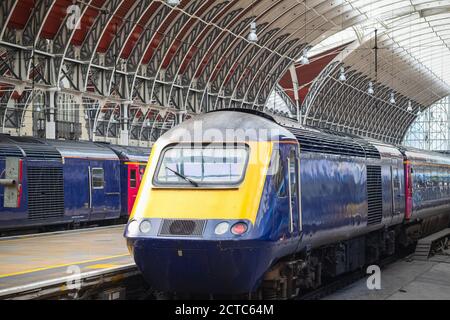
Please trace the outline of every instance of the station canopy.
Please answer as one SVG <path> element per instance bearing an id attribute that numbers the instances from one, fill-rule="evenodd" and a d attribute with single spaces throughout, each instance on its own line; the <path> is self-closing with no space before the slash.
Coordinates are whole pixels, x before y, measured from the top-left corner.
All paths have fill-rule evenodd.
<path id="1" fill-rule="evenodd" d="M 198 113 L 223 108 L 249 108 L 282 114 L 307 124 L 399 143 L 419 112 L 450 93 L 449 45 L 450 37 L 450 1 L 404 0 L 400 1 L 336 0 L 184 0 L 180 1 L 120 0 L 3 0 L 0 5 L 0 108 L 4 127 L 20 126 L 30 98 L 31 89 L 70 94 L 91 112 L 89 116 L 96 135 L 114 135 L 122 125 L 129 126 L 130 139 L 139 139 L 151 127 L 152 140 L 173 124 Z M 257 42 L 248 40 L 253 26 L 257 37 Z M 302 63 L 301 56 L 308 56 L 309 64 Z M 281 112 L 277 101 L 286 107 Z M 270 100 L 274 91 L 278 98 Z"/>

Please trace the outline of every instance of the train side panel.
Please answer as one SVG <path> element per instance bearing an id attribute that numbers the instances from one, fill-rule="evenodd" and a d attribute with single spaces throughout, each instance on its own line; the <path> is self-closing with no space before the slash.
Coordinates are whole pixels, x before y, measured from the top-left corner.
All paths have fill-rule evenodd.
<path id="1" fill-rule="evenodd" d="M 347 238 L 363 232 L 367 223 L 366 167 L 362 160 L 330 155 L 325 157 L 321 154 L 307 153 L 302 153 L 300 167 L 302 192 L 301 196 L 303 221 L 304 243 L 318 246 Z"/>

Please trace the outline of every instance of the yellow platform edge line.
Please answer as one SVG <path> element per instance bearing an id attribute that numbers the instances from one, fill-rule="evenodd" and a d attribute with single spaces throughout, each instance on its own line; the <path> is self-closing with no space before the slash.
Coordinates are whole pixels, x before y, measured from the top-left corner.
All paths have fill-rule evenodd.
<path id="1" fill-rule="evenodd" d="M 99 261 L 128 256 L 130 255 L 128 253 L 126 254 L 115 255 L 103 257 L 87 260 L 74 262 L 70 263 L 55 265 L 27 270 L 12 273 L 4 274 L 0 274 L 0 278 L 4 278 L 14 276 L 26 274 L 35 272 L 48 270 L 63 267 L 74 265 L 76 265 Z"/>

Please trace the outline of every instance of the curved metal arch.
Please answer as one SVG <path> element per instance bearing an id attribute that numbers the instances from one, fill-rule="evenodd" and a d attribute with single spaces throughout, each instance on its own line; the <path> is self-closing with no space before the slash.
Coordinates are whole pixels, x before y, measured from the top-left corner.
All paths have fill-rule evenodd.
<path id="1" fill-rule="evenodd" d="M 109 135 L 111 131 L 111 127 L 114 126 L 117 130 L 118 125 L 119 126 L 118 122 L 117 124 L 115 118 L 116 112 L 118 109 L 119 118 L 120 119 L 121 119 L 122 115 L 121 114 L 121 105 L 117 103 L 113 103 L 114 107 L 111 109 L 107 109 L 104 113 L 105 115 L 109 113 L 109 117 L 107 121 L 106 131 L 104 136 L 106 137 L 104 138 L 118 138 L 119 134 L 117 132 L 116 133 L 115 135 Z M 113 122 L 112 120 L 114 120 L 114 124 Z M 120 124 L 120 120 L 119 121 Z"/>
<path id="2" fill-rule="evenodd" d="M 215 1 L 210 0 L 211 4 L 205 5 L 205 10 L 201 16 L 201 19 L 194 18 L 190 18 L 186 24 L 174 37 L 169 47 L 175 46 L 176 48 L 175 52 L 167 51 L 164 55 L 162 61 L 167 62 L 166 71 L 166 79 L 173 82 L 177 82 L 178 71 L 181 67 L 181 63 L 192 48 L 194 43 L 203 35 L 205 30 L 210 29 L 209 24 L 226 12 L 227 7 L 230 2 L 229 0 Z M 176 45 L 177 41 L 181 43 L 177 47 Z"/>
<path id="3" fill-rule="evenodd" d="M 21 126 L 22 126 L 25 113 L 26 110 L 31 103 L 34 98 L 34 93 L 33 95 L 31 90 L 28 90 L 23 92 L 20 96 L 14 103 L 14 109 L 11 113 L 16 113 L 20 112 L 20 120 L 17 121 L 17 125 L 16 129 L 20 130 Z M 8 117 L 9 119 L 7 112 L 8 112 L 8 108 L 6 108 L 3 119 L 3 124 L 2 122 L 3 131 L 6 126 L 6 123 Z M 17 105 L 19 105 L 22 104 L 21 110 L 17 110 Z M 11 100 L 12 96 L 10 96 Z"/>
<path id="4" fill-rule="evenodd" d="M 34 106 L 36 98 L 43 97 L 43 102 L 44 110 L 42 111 L 45 117 L 49 116 L 49 111 L 46 107 L 45 109 L 46 101 L 47 99 L 48 101 L 48 95 L 43 91 L 39 89 L 35 90 L 34 94 L 30 94 L 26 99 L 24 104 L 20 111 L 21 112 L 20 116 L 20 120 L 18 123 L 18 129 L 20 133 L 20 131 L 24 122 L 25 116 L 25 115 L 29 106 L 33 105 Z M 34 115 L 35 111 L 31 110 L 32 114 Z M 34 126 L 34 121 L 33 122 L 32 120 L 32 122 Z M 33 116 L 33 120 L 34 120 L 34 116 Z"/>
<path id="5" fill-rule="evenodd" d="M 80 52 L 80 57 L 84 62 L 88 62 L 88 64 L 84 71 L 83 84 L 83 91 L 87 90 L 89 79 L 89 74 L 91 71 L 94 58 L 97 49 L 100 41 L 110 23 L 118 11 L 125 0 L 106 0 L 98 14 L 93 24 L 89 29 L 86 35 L 84 40 L 81 45 Z"/>
<path id="6" fill-rule="evenodd" d="M 241 68 L 250 71 L 247 73 L 241 72 L 240 74 L 234 72 L 233 77 L 239 77 L 235 80 L 231 79 L 229 83 L 235 84 L 231 96 L 240 99 L 244 99 L 245 93 L 240 91 L 249 86 L 253 77 L 249 77 L 248 75 L 254 73 L 258 73 L 259 69 L 265 65 L 265 62 L 273 53 L 261 47 L 255 47 L 258 51 L 249 58 L 251 58 L 245 66 L 243 63 Z M 301 5 L 297 2 L 293 7 L 288 8 L 286 14 L 292 14 L 294 17 L 287 23 L 281 27 L 274 26 L 278 29 L 271 37 L 268 41 L 268 46 L 271 50 L 278 51 L 282 43 L 286 42 L 286 40 L 293 36 L 300 28 L 296 28 L 294 32 L 279 34 L 289 28 L 292 28 L 295 23 L 301 19 L 296 12 L 290 12 L 291 9 Z M 304 13 L 301 13 L 302 16 Z"/>
<path id="7" fill-rule="evenodd" d="M 198 73 L 198 70 L 203 63 L 201 62 L 206 59 L 209 54 L 216 46 L 220 44 L 220 37 L 226 33 L 221 29 L 214 26 L 208 29 L 208 34 L 202 38 L 200 43 L 194 43 L 193 45 L 199 48 L 204 48 L 204 51 L 202 55 L 202 50 L 197 50 L 194 54 L 194 56 L 190 59 L 186 68 L 184 74 L 191 75 L 189 79 L 184 79 L 183 84 L 189 84 L 192 88 L 192 83 Z M 215 22 L 215 24 L 224 29 L 230 29 L 234 24 L 238 24 L 239 18 L 243 12 L 245 13 L 244 9 L 239 7 L 233 10 L 234 6 L 230 8 L 229 7 L 226 13 L 222 18 Z"/>
<path id="8" fill-rule="evenodd" d="M 225 93 L 230 95 L 234 99 L 243 99 L 244 93 L 249 83 L 243 81 L 243 79 L 249 79 L 251 74 L 258 71 L 263 65 L 258 63 L 261 59 L 264 60 L 264 57 L 275 55 L 279 52 L 280 44 L 284 42 L 295 33 L 288 30 L 294 24 L 300 20 L 297 12 L 293 9 L 300 6 L 299 2 L 294 2 L 288 5 L 275 16 L 271 20 L 264 30 L 260 32 L 262 35 L 258 41 L 261 46 L 248 46 L 248 50 L 241 55 L 245 59 L 239 58 L 240 62 L 237 69 L 231 74 L 230 71 L 224 79 L 221 88 Z M 284 20 L 288 20 L 287 24 Z M 234 87 L 232 90 L 230 87 Z"/>
<path id="9" fill-rule="evenodd" d="M 267 7 L 260 13 L 255 13 L 254 21 L 257 22 L 257 33 L 259 37 L 257 44 L 251 43 L 243 39 L 236 39 L 234 46 L 231 50 L 231 54 L 228 55 L 221 66 L 218 74 L 213 80 L 213 84 L 218 92 L 224 92 L 225 96 L 231 94 L 229 88 L 233 83 L 233 78 L 242 74 L 251 58 L 256 55 L 259 50 L 271 51 L 274 42 L 278 38 L 286 37 L 288 35 L 279 35 L 283 28 L 280 21 L 285 15 L 289 13 L 289 9 L 299 5 L 296 3 L 287 8 L 283 6 L 282 10 L 276 10 L 279 6 L 284 4 L 283 1 L 274 1 L 271 6 Z M 240 35 L 245 38 L 249 29 L 242 31 Z M 217 82 L 222 82 L 218 86 Z M 234 64 L 238 67 L 233 68 Z"/>
<path id="10" fill-rule="evenodd" d="M 161 111 L 162 110 L 149 108 L 148 109 L 145 114 L 143 121 L 143 126 L 142 124 L 139 136 L 139 142 L 143 141 L 142 140 L 143 134 L 146 129 L 145 125 L 145 121 L 149 120 L 149 115 L 153 115 L 154 117 L 152 120 L 152 126 L 149 128 L 147 128 L 149 132 L 147 141 L 151 141 L 151 133 L 153 125 Z"/>
<path id="11" fill-rule="evenodd" d="M 184 68 L 184 72 L 182 72 L 183 66 L 199 55 L 200 49 L 195 48 L 206 47 L 207 49 L 214 38 L 211 34 L 217 33 L 219 29 L 214 27 L 204 26 L 200 21 L 193 26 L 196 31 L 192 32 L 198 36 L 191 40 L 191 34 L 188 38 L 172 57 L 168 65 L 169 74 L 172 75 L 173 80 L 169 92 L 169 99 L 173 97 L 173 93 L 176 82 L 175 79 L 179 82 L 178 84 L 182 86 L 186 86 L 194 76 L 191 72 L 190 76 L 187 67 Z M 206 19 L 214 23 L 217 23 L 223 15 L 227 14 L 237 2 L 237 0 L 233 0 L 231 1 L 224 1 L 217 5 L 211 10 L 209 12 L 210 17 Z M 187 109 L 186 99 L 189 93 L 186 91 L 186 96 L 181 105 L 180 104 L 180 109 L 185 110 Z M 190 78 L 186 82 L 186 76 Z M 205 44 L 202 46 L 199 44 L 201 43 Z M 234 15 L 233 10 L 231 15 Z"/>
<path id="12" fill-rule="evenodd" d="M 297 19 L 301 25 L 292 32 L 288 38 L 283 41 L 275 51 L 285 51 L 279 48 L 286 42 L 291 40 L 291 38 L 296 37 L 299 33 L 302 37 L 299 39 L 306 38 L 312 38 L 311 42 L 317 41 L 320 35 L 324 35 L 324 31 L 316 31 L 317 36 L 308 35 L 304 32 L 307 27 L 307 25 L 313 25 L 310 27 L 318 30 L 322 29 L 327 30 L 324 26 L 331 23 L 325 20 L 323 24 L 315 27 L 315 24 L 320 24 L 320 20 L 324 20 L 322 16 L 318 14 L 303 3 L 299 3 L 306 9 L 301 12 L 299 17 Z M 265 82 L 263 79 L 259 80 L 260 75 L 269 74 L 267 71 L 263 72 L 260 68 L 255 68 L 253 65 L 248 67 L 251 71 L 255 70 L 255 75 L 251 79 L 247 78 L 241 79 L 250 83 L 249 87 L 250 86 L 261 88 L 261 84 L 257 81 Z M 348 18 L 348 12 L 341 13 L 336 10 L 335 11 L 334 2 L 330 1 L 330 4 L 327 0 L 325 3 L 331 7 L 328 12 L 332 14 L 335 18 L 344 17 Z M 268 62 L 274 59 L 273 55 L 269 55 L 267 58 L 260 61 L 255 59 L 254 61 L 267 69 L 271 69 Z M 285 28 L 293 27 L 290 24 L 296 21 L 295 20 L 286 24 Z M 308 19 L 307 14 L 312 14 L 314 18 Z M 301 40 L 299 41 L 308 42 L 305 40 Z M 240 88 L 242 86 L 239 85 L 236 87 Z M 305 23 L 305 18 L 306 19 L 306 26 Z M 297 45 L 293 45 L 294 48 Z M 244 97 L 246 96 L 244 93 Z"/>
<path id="13" fill-rule="evenodd" d="M 251 2 L 242 12 L 241 14 L 237 16 L 238 20 L 232 31 L 233 33 L 238 35 L 243 38 L 239 38 L 229 33 L 222 32 L 217 41 L 218 47 L 216 44 L 205 54 L 205 58 L 208 57 L 206 66 L 203 66 L 205 61 L 201 61 L 195 72 L 196 81 L 205 89 L 214 83 L 212 81 L 224 63 L 223 61 L 234 62 L 234 59 L 230 56 L 237 55 L 241 52 L 237 49 L 239 45 L 243 46 L 248 44 L 248 41 L 243 39 L 248 31 L 248 27 L 251 21 L 255 20 L 255 17 L 264 16 L 273 5 L 268 1 L 260 1 L 259 3 L 255 2 Z M 201 104 L 203 104 L 203 100 L 206 96 L 206 92 L 204 92 Z M 261 23 L 258 27 L 261 28 Z M 225 37 L 222 39 L 222 34 Z M 281 0 L 277 0 L 277 3 Z"/>
<path id="14" fill-rule="evenodd" d="M 6 120 L 8 106 L 12 100 L 12 99 L 14 92 L 17 92 L 15 86 L 12 86 L 10 91 L 7 91 L 9 92 L 3 94 L 0 98 L 0 102 L 5 106 L 1 108 L 2 116 L 1 115 L 2 121 L 2 132 L 4 132 Z"/>
<path id="15" fill-rule="evenodd" d="M 304 48 L 308 46 L 310 42 L 317 38 L 321 33 L 320 31 L 316 31 L 307 35 L 303 31 L 303 27 L 301 27 L 288 37 L 278 46 L 277 50 L 286 52 L 286 55 L 292 60 L 284 59 L 277 59 L 277 57 L 273 55 L 269 55 L 266 60 L 262 62 L 262 68 L 256 70 L 254 77 L 250 79 L 250 83 L 244 95 L 244 99 L 251 102 L 253 106 L 262 100 L 266 103 L 267 96 L 292 63 L 292 62 Z M 298 34 L 303 36 L 299 38 L 295 38 Z M 254 94 L 251 97 L 250 94 Z M 264 95 L 262 99 L 260 97 Z"/>
<path id="16" fill-rule="evenodd" d="M 172 40 L 169 36 L 165 36 L 163 40 L 159 43 L 158 47 L 154 53 L 153 52 L 152 58 L 149 62 L 147 68 L 156 67 L 153 74 L 160 75 L 166 58 L 169 53 L 169 49 L 173 46 L 178 37 L 183 31 L 185 27 L 191 21 L 195 23 L 196 19 L 198 24 L 203 24 L 204 22 L 199 19 L 188 17 L 183 11 L 182 15 L 184 15 L 178 19 L 182 19 L 179 24 L 174 24 L 168 32 L 175 34 Z M 192 5 L 191 7 L 186 7 L 186 12 L 190 13 L 197 16 L 196 12 L 202 12 L 198 16 L 204 20 L 208 13 L 214 10 L 213 1 L 206 1 L 200 4 L 201 0 L 196 6 Z M 152 81 L 152 88 L 150 92 L 151 96 L 155 95 L 156 81 L 156 77 Z M 167 79 L 166 75 L 164 75 L 164 79 L 162 79 L 165 83 L 166 81 L 174 83 L 177 79 Z M 169 94 L 166 98 L 169 104 L 170 103 L 171 95 Z"/>
<path id="17" fill-rule="evenodd" d="M 114 36 L 109 46 L 104 53 L 105 59 L 105 66 L 111 67 L 117 65 L 124 49 L 129 40 L 132 36 L 132 32 L 137 26 L 135 21 L 141 21 L 148 10 L 152 10 L 153 9 L 152 5 L 156 3 L 152 0 L 143 0 L 139 1 L 136 1 L 132 7 L 128 11 L 124 18 L 124 22 L 120 27 L 118 31 Z"/>
<path id="18" fill-rule="evenodd" d="M 260 83 L 254 84 L 253 87 L 260 88 L 256 94 L 253 104 L 254 106 L 257 101 L 262 101 L 262 103 L 265 103 L 269 94 L 280 80 L 289 67 L 289 65 L 282 66 L 283 62 L 277 61 L 272 68 L 276 68 L 281 69 L 277 72 L 269 71 L 265 71 L 267 77 Z M 339 15 L 334 17 L 334 21 L 342 17 L 342 26 L 346 27 L 353 24 L 355 20 L 355 16 L 348 16 L 347 12 L 343 12 Z M 297 45 L 291 46 L 294 48 L 290 54 L 293 58 L 297 55 L 302 48 Z M 318 40 L 320 35 L 326 34 L 318 32 L 318 36 L 312 36 L 310 41 L 306 40 L 306 36 L 304 42 L 312 44 Z M 326 22 L 321 27 L 325 29 L 324 26 L 335 22 L 324 21 Z M 261 92 L 264 92 L 264 97 L 261 100 Z M 275 78 L 272 74 L 276 74 L 279 75 Z M 344 21 L 344 17 L 349 18 Z M 317 20 L 320 20 L 320 16 L 319 16 Z M 271 82 L 268 81 L 272 78 Z M 268 62 L 266 65 L 270 65 Z"/>
<path id="19" fill-rule="evenodd" d="M 351 97 L 348 97 L 348 101 L 343 105 L 340 112 L 335 112 L 331 119 L 329 121 L 338 125 L 349 127 L 351 126 L 351 120 L 352 116 L 350 112 L 353 106 L 355 101 L 361 100 L 363 98 L 367 98 L 364 96 L 368 93 L 362 93 L 364 89 L 363 86 L 367 87 L 368 80 L 366 81 L 367 78 L 363 75 L 359 73 L 355 72 L 348 77 L 346 82 L 351 82 L 352 78 L 357 78 L 352 85 L 356 90 Z M 349 89 L 348 87 L 347 90 L 343 90 L 341 97 L 346 95 Z"/>
<path id="20" fill-rule="evenodd" d="M 348 97 L 348 93 L 351 89 L 351 87 L 342 82 L 337 79 L 338 73 L 334 72 L 328 79 L 328 81 L 333 83 L 333 87 L 336 86 L 338 90 L 327 90 L 332 93 L 330 93 L 327 98 L 327 102 L 321 109 L 320 119 L 320 123 L 324 123 L 327 125 L 334 122 L 329 120 L 331 115 L 334 113 L 341 112 L 340 108 L 342 104 L 342 100 L 346 97 Z M 350 82 L 360 75 L 356 72 L 346 72 L 347 79 L 345 82 Z M 336 125 L 343 125 L 340 123 L 333 123 Z"/>
<path id="21" fill-rule="evenodd" d="M 75 55 L 74 50 L 70 43 L 77 29 L 70 30 L 68 27 L 67 20 L 70 17 L 67 13 L 62 22 L 60 27 L 53 40 L 53 53 L 56 53 L 55 60 L 55 81 L 57 82 L 57 86 L 59 86 L 59 81 L 64 78 L 64 65 L 67 58 L 74 58 Z M 93 0 L 88 0 L 79 4 L 80 10 L 80 21 L 86 13 L 87 9 L 91 4 Z M 75 87 L 74 89 L 78 90 L 82 89 Z"/>
<path id="22" fill-rule="evenodd" d="M 130 128 L 129 134 L 129 138 L 133 140 L 139 140 L 139 133 L 135 131 L 140 131 L 141 126 L 143 125 L 143 121 L 140 121 L 144 118 L 145 113 L 142 106 L 130 106 L 129 112 L 130 116 L 129 126 Z"/>
<path id="23" fill-rule="evenodd" d="M 7 26 L 12 16 L 12 14 L 18 2 L 15 0 L 3 0 L 0 4 L 0 40 L 2 40 L 4 35 L 7 28 Z"/>
<path id="24" fill-rule="evenodd" d="M 31 14 L 23 30 L 23 45 L 28 46 L 36 46 L 39 41 L 39 36 L 43 28 L 45 22 L 51 10 L 55 4 L 57 0 L 36 0 Z"/>

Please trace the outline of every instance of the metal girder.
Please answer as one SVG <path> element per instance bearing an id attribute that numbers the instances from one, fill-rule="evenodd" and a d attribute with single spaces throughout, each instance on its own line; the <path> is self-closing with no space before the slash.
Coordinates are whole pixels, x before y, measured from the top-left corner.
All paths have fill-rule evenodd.
<path id="1" fill-rule="evenodd" d="M 415 116 L 414 112 L 409 112 L 399 105 L 405 105 L 408 98 L 396 92 L 395 93 L 397 103 L 395 105 L 388 103 L 390 93 L 394 92 L 390 87 L 374 83 L 375 95 L 367 94 L 368 83 L 371 79 L 361 73 L 346 67 L 345 72 L 347 78 L 345 82 L 338 80 L 341 64 L 335 64 L 333 69 L 326 72 L 326 78 L 321 78 L 322 83 L 318 86 L 312 88 L 309 94 L 315 100 L 304 101 L 307 103 L 305 120 L 307 124 L 355 134 L 367 136 L 393 143 L 400 143 L 406 129 L 405 125 Z M 414 109 L 419 108 L 419 104 L 413 101 Z M 313 92 L 319 90 L 321 92 Z"/>
<path id="2" fill-rule="evenodd" d="M 12 128 L 19 129 L 21 126 L 23 117 L 23 113 L 27 106 L 30 102 L 32 97 L 31 90 L 23 91 L 23 93 L 19 96 L 13 99 L 13 95 L 9 95 L 9 100 L 6 106 L 3 116 L 2 127 L 4 133 L 6 128 Z"/>
<path id="3" fill-rule="evenodd" d="M 147 72 L 154 75 L 150 95 L 154 96 L 158 95 L 160 100 L 164 102 L 163 106 L 169 107 L 170 106 L 174 106 L 179 109 L 180 107 L 176 100 L 171 100 L 170 94 L 170 87 L 167 87 L 174 81 L 172 81 L 166 77 L 166 70 L 162 69 L 162 64 L 164 61 L 164 54 L 172 47 L 177 35 L 190 20 L 190 17 L 186 14 L 180 12 L 180 16 L 176 19 L 175 23 L 172 23 L 162 32 L 166 31 L 163 37 L 159 42 L 157 46 L 153 51 L 147 66 Z M 193 1 L 184 9 L 188 14 L 199 15 L 202 10 L 207 10 L 209 2 L 199 1 Z M 163 91 L 157 90 L 163 88 Z M 157 83 L 159 81 L 162 83 Z"/>
<path id="4" fill-rule="evenodd" d="M 44 23 L 56 1 L 57 0 L 36 0 L 31 14 L 23 30 L 23 34 L 22 45 L 27 46 L 35 46 L 39 48 L 45 49 L 45 40 L 38 37 L 42 30 Z"/>
<path id="5" fill-rule="evenodd" d="M 92 68 L 95 53 L 100 41 L 112 19 L 117 12 L 125 0 L 109 0 L 104 3 L 93 24 L 89 29 L 80 49 L 80 58 L 84 63 L 88 63 L 87 67 L 82 71 L 86 72 L 83 76 L 84 83 L 83 84 L 82 91 L 86 91 L 89 83 L 93 86 L 95 91 L 103 95 L 108 95 L 108 88 L 107 84 L 112 75 L 112 71 L 106 68 Z"/>
<path id="6" fill-rule="evenodd" d="M 17 3 L 17 1 L 13 0 L 3 0 L 0 4 L 0 40 L 3 40 L 4 35 L 7 29 L 7 26 L 9 22 L 15 7 Z"/>
<path id="7" fill-rule="evenodd" d="M 68 14 L 55 9 L 56 0 L 37 0 L 30 3 L 35 9 L 23 26 L 17 30 L 7 26 L 18 0 L 3 0 L 0 9 L 0 76 L 21 87 L 30 86 L 31 78 L 40 89 L 62 86 L 62 90 L 81 95 L 95 109 L 87 111 L 91 132 L 107 137 L 116 137 L 124 131 L 134 138 L 153 140 L 166 129 L 184 117 L 179 111 L 196 113 L 228 107 L 264 109 L 268 97 L 286 71 L 298 57 L 302 49 L 318 43 L 322 37 L 334 34 L 338 29 L 361 23 L 366 17 L 346 1 L 320 0 L 261 0 L 181 1 L 179 6 L 171 7 L 163 0 L 146 0 L 129 3 L 124 0 L 104 0 L 100 9 L 93 0 L 77 1 L 83 21 L 89 18 L 89 28 L 82 31 L 81 46 L 73 45 L 75 30 L 68 27 Z M 412 62 L 396 60 L 400 67 L 396 71 L 397 86 L 390 88 L 388 73 L 381 73 L 376 84 L 379 90 L 372 98 L 364 93 L 364 88 L 373 75 L 368 72 L 366 59 L 350 55 L 341 57 L 339 63 L 332 62 L 311 86 L 301 109 L 304 122 L 349 132 L 367 135 L 395 142 L 415 116 L 416 109 L 422 109 L 445 92 L 445 87 L 432 91 L 417 82 L 399 83 L 402 79 L 424 74 L 405 66 Z M 50 16 L 54 25 L 55 15 L 59 15 L 58 28 L 53 39 L 45 39 L 42 33 Z M 335 82 L 341 61 L 347 68 L 347 86 Z M 251 43 L 246 40 L 252 20 L 257 22 L 258 43 Z M 402 52 L 391 39 L 383 39 L 382 46 L 391 48 L 394 56 L 401 56 Z M 392 89 L 396 92 L 397 107 L 385 102 Z M 292 115 L 298 112 L 298 107 L 283 93 Z M 402 106 L 412 96 L 413 113 L 406 112 Z M 106 33 L 114 19 L 118 21 L 112 39 Z M 105 52 L 98 52 L 100 44 L 110 40 Z M 144 123 L 148 115 L 154 120 L 148 128 Z M 387 56 L 380 55 L 381 64 L 387 67 Z M 118 114 L 120 121 L 114 122 L 113 113 Z M 146 104 L 159 111 L 147 111 Z M 393 125 L 394 121 L 401 126 L 396 130 Z M 364 34 L 359 34 L 360 41 L 364 41 Z M 398 39 L 404 38 L 404 32 L 398 35 Z M 172 111 L 162 111 L 156 105 Z"/>

